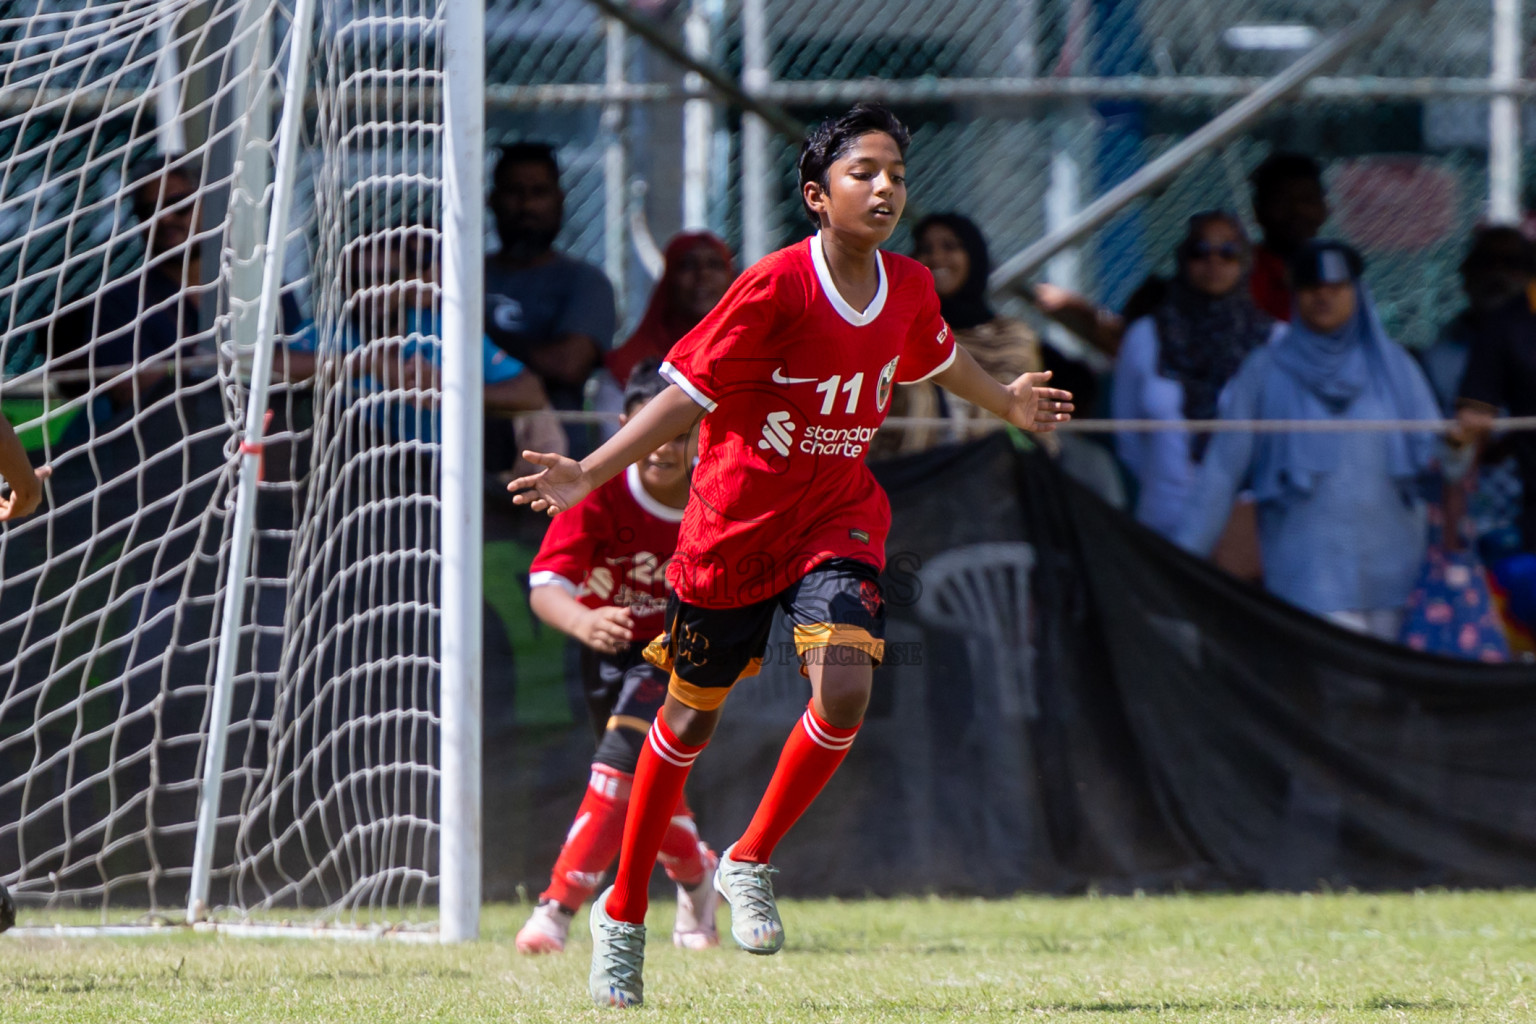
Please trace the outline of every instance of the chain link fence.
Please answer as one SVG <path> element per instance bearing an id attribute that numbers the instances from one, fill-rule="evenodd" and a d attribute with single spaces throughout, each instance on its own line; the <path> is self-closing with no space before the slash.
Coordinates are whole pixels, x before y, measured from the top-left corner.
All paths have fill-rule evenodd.
<path id="1" fill-rule="evenodd" d="M 906 0 L 652 0 L 629 8 L 677 40 L 691 18 L 708 38 L 698 54 L 803 121 L 813 120 L 866 95 L 889 101 L 914 129 L 908 223 L 927 211 L 958 209 L 985 226 L 998 262 L 1071 219 L 1072 213 L 1173 146 L 1320 41 L 1387 5 L 1386 0 L 1231 0 L 967 0 L 946 5 Z M 1160 193 L 1147 196 L 1077 245 L 1074 260 L 1053 263 L 1050 276 L 1117 307 L 1149 272 L 1166 271 L 1188 214 L 1211 206 L 1231 208 L 1250 220 L 1247 175 L 1268 153 L 1282 149 L 1311 154 L 1323 164 L 1333 212 L 1324 233 L 1349 239 L 1363 249 L 1387 327 L 1409 346 L 1426 345 L 1461 303 L 1455 271 L 1470 230 L 1487 212 L 1490 200 L 1489 107 L 1496 94 L 1525 98 L 1533 19 L 1525 18 L 1514 79 L 1495 77 L 1495 0 L 1438 0 L 1402 16 L 1288 101 L 1271 107 L 1230 145 L 1206 153 Z M 493 142 L 535 137 L 559 144 L 569 192 L 564 248 L 605 267 L 619 284 L 627 323 L 638 318 L 652 278 L 645 227 L 659 244 L 684 225 L 687 147 L 707 155 L 706 223 L 750 260 L 756 236 L 767 249 L 787 244 L 810 230 L 799 208 L 793 173 L 796 140 L 770 133 L 763 151 L 764 181 L 748 182 L 741 113 L 714 102 L 708 134 L 688 136 L 681 109 L 691 92 L 680 69 L 606 19 L 586 0 L 493 0 L 488 13 Z M 642 231 L 628 217 L 634 181 L 646 185 Z M 1515 200 L 1522 208 L 1529 175 L 1517 178 Z M 904 230 L 890 244 L 899 251 L 910 245 Z"/>

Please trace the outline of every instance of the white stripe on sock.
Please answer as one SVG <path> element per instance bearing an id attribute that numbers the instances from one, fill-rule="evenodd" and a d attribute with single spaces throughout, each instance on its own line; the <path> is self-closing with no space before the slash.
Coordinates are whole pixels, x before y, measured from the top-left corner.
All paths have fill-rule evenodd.
<path id="1" fill-rule="evenodd" d="M 687 768 L 691 767 L 699 752 L 688 754 L 678 751 L 660 737 L 659 730 L 654 727 L 648 731 L 648 740 L 654 753 L 669 763 L 677 767 Z"/>
<path id="2" fill-rule="evenodd" d="M 846 737 L 835 737 L 826 732 L 808 708 L 801 720 L 809 736 L 814 742 L 828 750 L 837 751 L 845 751 L 850 748 L 857 734 Z"/>

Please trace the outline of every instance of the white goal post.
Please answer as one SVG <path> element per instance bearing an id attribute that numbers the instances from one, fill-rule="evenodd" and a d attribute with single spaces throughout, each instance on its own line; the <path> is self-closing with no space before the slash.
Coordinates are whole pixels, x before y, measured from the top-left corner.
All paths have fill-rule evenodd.
<path id="1" fill-rule="evenodd" d="M 394 935 L 457 942 L 478 936 L 480 896 L 481 499 L 484 0 L 43 0 L 0 10 L 0 407 L 52 476 L 38 514 L 0 528 L 0 877 L 19 902 L 22 928 L 130 928 L 178 921 L 254 934 Z"/>

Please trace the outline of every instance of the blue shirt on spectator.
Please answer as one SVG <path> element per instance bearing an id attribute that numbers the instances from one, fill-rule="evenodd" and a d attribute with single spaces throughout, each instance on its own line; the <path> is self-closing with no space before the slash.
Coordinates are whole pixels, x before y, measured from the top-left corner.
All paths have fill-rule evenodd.
<path id="1" fill-rule="evenodd" d="M 1315 613 L 1402 608 L 1409 597 L 1424 556 L 1427 537 L 1425 507 L 1392 472 L 1389 435 L 1366 431 L 1324 436 L 1337 452 L 1333 470 L 1310 477 L 1306 487 L 1259 488 L 1257 513 L 1266 589 L 1292 603 Z M 1279 436 L 1225 431 L 1213 436 L 1174 538 L 1181 547 L 1207 555 L 1221 534 L 1238 491 L 1249 484 Z M 1267 376 L 1285 371 L 1275 364 L 1273 344 L 1252 353 L 1221 396 L 1221 419 L 1277 419 L 1265 402 Z M 1336 418 L 1342 420 L 1396 419 L 1401 405 L 1387 392 L 1387 382 L 1378 375 Z M 1436 415 L 1429 387 L 1419 376 L 1422 394 L 1411 397 L 1431 417 Z"/>
<path id="2" fill-rule="evenodd" d="M 402 399 L 388 402 L 380 411 L 380 419 L 397 441 L 419 440 L 424 443 L 436 443 L 439 431 L 439 422 L 436 410 L 423 408 Z M 438 317 L 433 312 L 413 310 L 406 312 L 406 331 L 401 340 L 400 358 L 402 362 L 419 356 L 431 366 L 441 367 L 442 347 Z M 523 364 L 497 347 L 489 338 L 482 336 L 482 371 L 484 384 L 489 385 L 513 379 L 526 370 Z M 296 351 L 315 353 L 318 347 L 317 330 L 312 322 L 305 325 L 287 344 Z M 360 339 L 355 329 L 348 325 L 340 330 L 336 355 L 359 348 Z M 364 376 L 359 381 L 360 391 L 370 395 L 384 394 L 390 390 L 372 377 Z"/>
<path id="3" fill-rule="evenodd" d="M 485 267 L 484 286 L 486 300 L 485 329 L 494 343 L 510 355 L 526 364 L 532 351 L 556 342 L 570 333 L 592 337 L 600 354 L 611 348 L 616 327 L 616 317 L 613 287 L 599 267 L 556 253 L 547 263 L 511 271 L 490 260 Z M 582 405 L 582 388 L 557 381 L 544 381 L 553 406 L 559 409 L 579 409 Z"/>
<path id="4" fill-rule="evenodd" d="M 1163 536 L 1171 538 L 1183 519 L 1199 464 L 1192 455 L 1190 434 L 1174 431 L 1148 433 L 1126 432 L 1115 435 L 1116 454 L 1139 484 L 1134 518 Z M 1179 422 L 1185 421 L 1185 394 L 1182 382 L 1159 374 L 1159 341 L 1154 317 L 1144 317 L 1133 322 L 1126 332 L 1115 366 L 1111 396 L 1111 416 L 1119 421 L 1140 419 Z M 1276 324 L 1275 335 L 1286 325 Z"/>

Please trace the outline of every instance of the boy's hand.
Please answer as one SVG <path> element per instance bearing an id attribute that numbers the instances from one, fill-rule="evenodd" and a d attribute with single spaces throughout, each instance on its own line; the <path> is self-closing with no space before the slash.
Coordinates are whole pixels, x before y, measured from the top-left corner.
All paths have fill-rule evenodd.
<path id="1" fill-rule="evenodd" d="M 7 482 L 10 487 L 10 496 L 0 498 L 0 522 L 17 520 L 34 512 L 41 502 L 43 494 L 42 482 L 50 476 L 52 471 L 51 467 L 45 466 L 36 469 L 30 476 Z"/>
<path id="2" fill-rule="evenodd" d="M 633 619 L 628 609 L 615 606 L 608 606 L 588 611 L 576 624 L 574 635 L 580 642 L 601 653 L 617 654 L 633 640 Z"/>
<path id="3" fill-rule="evenodd" d="M 1011 424 L 1025 430 L 1039 432 L 1052 432 L 1058 423 L 1069 420 L 1074 407 L 1071 393 L 1064 390 L 1042 386 L 1053 376 L 1050 371 L 1023 374 L 1006 387 L 1012 398 L 1004 419 Z"/>
<path id="4" fill-rule="evenodd" d="M 523 457 L 534 464 L 546 467 L 541 472 L 513 480 L 507 486 L 508 491 L 513 493 L 513 504 L 528 504 L 535 511 L 545 511 L 551 516 L 571 508 L 593 489 L 580 462 L 562 455 L 524 451 Z"/>

